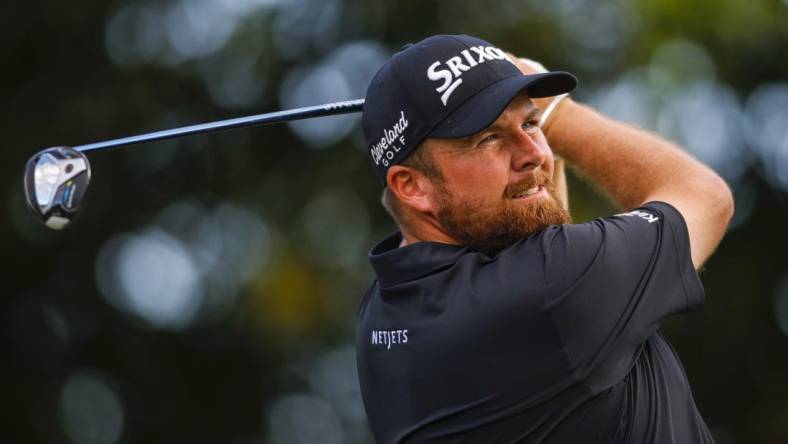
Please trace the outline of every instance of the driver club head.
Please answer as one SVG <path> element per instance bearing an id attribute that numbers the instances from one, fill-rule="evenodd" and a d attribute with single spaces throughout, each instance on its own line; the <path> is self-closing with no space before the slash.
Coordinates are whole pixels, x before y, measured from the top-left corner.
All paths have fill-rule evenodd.
<path id="1" fill-rule="evenodd" d="M 82 153 L 66 146 L 60 146 L 43 150 L 34 155 L 27 163 L 25 170 L 24 185 L 27 204 L 34 213 L 47 227 L 59 230 L 65 227 L 75 216 L 90 180 L 90 167 L 87 157 Z"/>

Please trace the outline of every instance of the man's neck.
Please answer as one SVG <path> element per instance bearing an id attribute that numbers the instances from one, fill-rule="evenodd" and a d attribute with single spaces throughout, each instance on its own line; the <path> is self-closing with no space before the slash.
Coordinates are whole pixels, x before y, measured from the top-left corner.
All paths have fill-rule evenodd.
<path id="1" fill-rule="evenodd" d="M 444 232 L 439 225 L 430 223 L 422 223 L 408 228 L 400 227 L 403 239 L 399 246 L 400 247 L 420 242 L 435 242 L 456 245 L 461 245 L 461 243 Z"/>

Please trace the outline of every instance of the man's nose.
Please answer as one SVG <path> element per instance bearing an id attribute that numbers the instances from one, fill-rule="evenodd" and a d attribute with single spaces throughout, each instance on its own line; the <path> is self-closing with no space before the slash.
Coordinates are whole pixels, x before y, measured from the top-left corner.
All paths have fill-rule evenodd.
<path id="1" fill-rule="evenodd" d="M 546 160 L 546 151 L 534 140 L 533 135 L 528 134 L 525 130 L 519 129 L 515 134 L 511 149 L 512 153 L 512 169 L 516 171 L 530 171 L 538 168 L 542 166 Z"/>

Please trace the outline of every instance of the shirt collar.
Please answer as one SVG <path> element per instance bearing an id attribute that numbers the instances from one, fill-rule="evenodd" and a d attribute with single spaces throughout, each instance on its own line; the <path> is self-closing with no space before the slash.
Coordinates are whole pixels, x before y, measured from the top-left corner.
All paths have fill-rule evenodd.
<path id="1" fill-rule="evenodd" d="M 468 248 L 460 245 L 454 245 L 435 242 L 419 242 L 400 247 L 403 238 L 401 232 L 397 231 L 386 237 L 372 248 L 369 254 L 369 259 L 376 274 L 381 287 L 389 287 L 404 282 L 414 280 L 455 264 L 461 256 L 468 252 Z"/>

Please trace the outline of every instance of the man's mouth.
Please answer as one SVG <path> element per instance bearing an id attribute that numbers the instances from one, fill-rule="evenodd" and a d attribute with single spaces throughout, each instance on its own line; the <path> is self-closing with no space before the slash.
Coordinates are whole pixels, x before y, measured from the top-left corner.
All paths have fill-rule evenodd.
<path id="1" fill-rule="evenodd" d="M 537 185 L 537 186 L 534 187 L 518 193 L 513 196 L 516 199 L 523 197 L 530 196 L 530 195 L 538 193 L 541 187 Z"/>
<path id="2" fill-rule="evenodd" d="M 533 187 L 518 193 L 513 196 L 513 198 L 522 198 L 530 196 L 535 194 L 539 192 L 542 188 L 542 186 L 535 186 Z"/>

